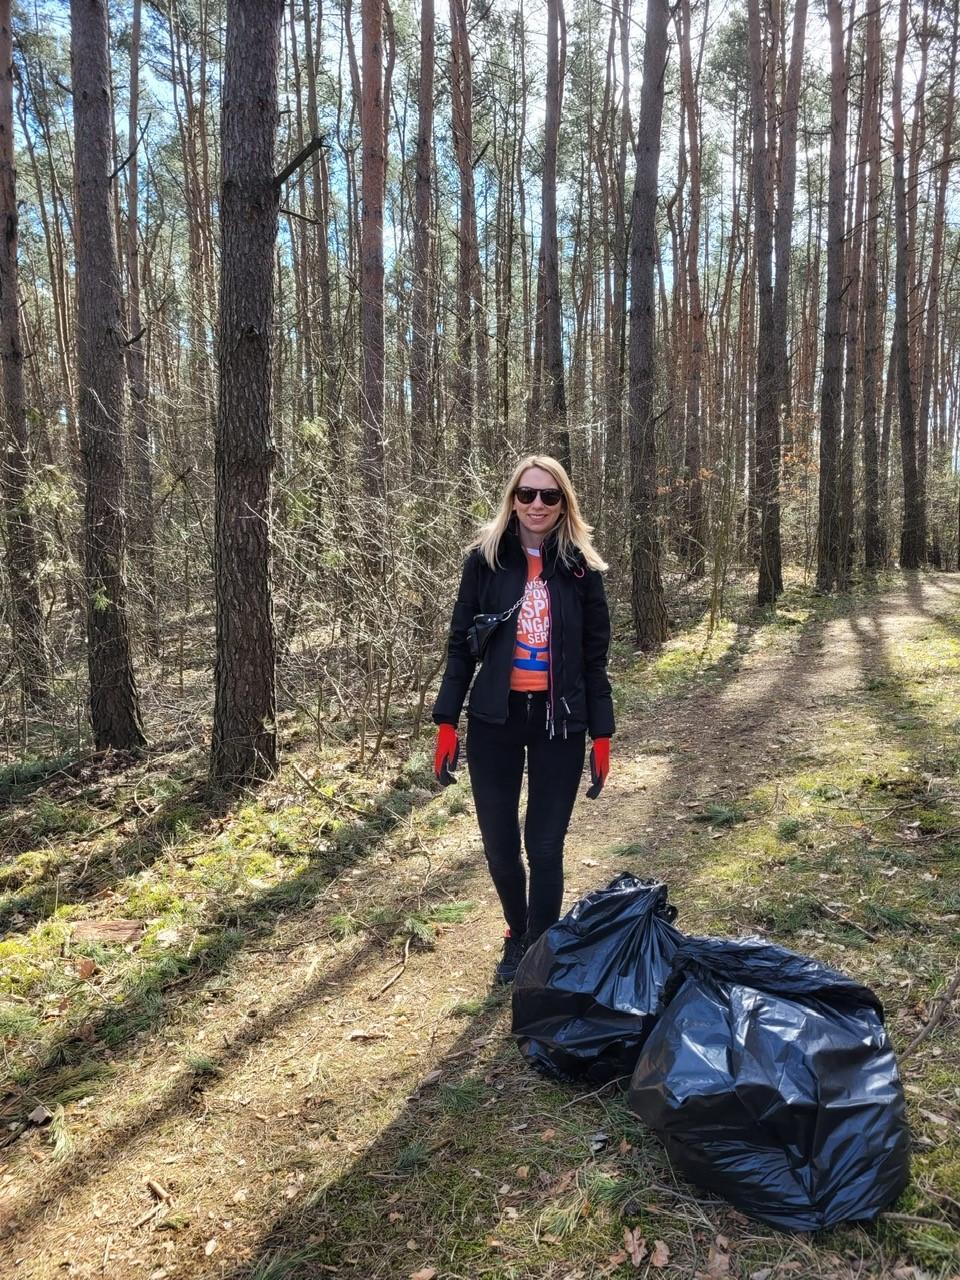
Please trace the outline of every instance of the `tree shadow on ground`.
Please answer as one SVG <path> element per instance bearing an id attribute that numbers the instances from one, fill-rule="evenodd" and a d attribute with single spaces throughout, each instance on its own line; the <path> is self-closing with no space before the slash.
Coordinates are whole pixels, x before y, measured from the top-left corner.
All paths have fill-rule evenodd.
<path id="1" fill-rule="evenodd" d="M 411 793 L 404 793 L 404 804 L 398 804 L 395 791 L 384 794 L 369 814 L 339 831 L 335 847 L 309 851 L 309 862 L 295 874 L 240 903 L 221 904 L 210 919 L 201 923 L 202 937 L 185 947 L 166 947 L 150 956 L 136 980 L 125 984 L 124 997 L 98 1015 L 84 1019 L 81 1030 L 68 1029 L 50 1045 L 45 1056 L 30 1073 L 19 1078 L 17 1091 L 0 1102 L 0 1115 L 18 1114 L 28 1096 L 42 1096 L 44 1077 L 66 1063 L 78 1062 L 98 1050 L 109 1049 L 113 1057 L 131 1040 L 147 1031 L 159 1031 L 180 1003 L 209 983 L 239 952 L 270 939 L 281 922 L 295 923 L 297 916 L 303 918 L 335 878 L 356 867 L 380 849 L 385 839 L 419 802 Z"/>
<path id="2" fill-rule="evenodd" d="M 77 905 L 102 895 L 134 873 L 148 869 L 167 849 L 172 838 L 183 838 L 206 824 L 214 812 L 221 813 L 223 808 L 210 806 L 205 787 L 196 787 L 164 801 L 137 824 L 136 834 L 115 843 L 109 838 L 84 857 L 83 848 L 92 835 L 81 831 L 68 842 L 64 833 L 62 854 L 55 863 L 47 859 L 42 877 L 21 888 L 15 888 L 18 875 L 27 876 L 30 871 L 13 866 L 0 871 L 0 883 L 9 890 L 0 901 L 0 930 L 12 923 L 21 932 L 49 917 L 59 907 Z M 123 818 L 124 822 L 137 821 L 133 818 Z M 27 847 L 36 848 L 35 839 Z"/>
<path id="3" fill-rule="evenodd" d="M 288 983 L 280 1000 L 251 1019 L 246 1013 L 238 1015 L 236 1030 L 218 1050 L 210 1050 L 216 1068 L 213 1076 L 186 1063 L 165 1077 L 159 1094 L 145 1102 L 130 1103 L 130 1116 L 117 1122 L 94 1143 L 83 1146 L 49 1172 L 36 1194 L 15 1205 L 16 1229 L 21 1231 L 57 1196 L 75 1191 L 122 1159 L 126 1150 L 177 1116 L 202 1115 L 206 1109 L 205 1092 L 213 1077 L 220 1086 L 257 1046 L 270 1039 L 319 1001 L 354 982 L 382 959 L 388 942 L 371 932 L 346 957 L 336 957 L 330 968 L 311 975 L 301 989 L 290 992 Z M 200 991 L 229 958 L 267 937 L 279 921 L 275 914 L 260 932 L 238 930 L 216 955 L 216 966 L 208 964 L 188 977 L 194 991 Z M 433 883 L 433 893 L 446 902 L 476 870 L 471 859 L 466 856 Z M 306 946 L 316 940 L 315 924 L 304 914 L 310 903 L 304 883 L 304 896 L 298 905 L 306 935 L 295 945 Z M 143 1030 L 157 1031 L 162 1021 L 175 1012 L 167 1003 Z M 131 996 L 126 1027 L 134 1023 L 139 996 Z M 42 1077 L 36 1078 L 30 1092 L 42 1098 Z M 398 910 L 410 905 L 403 896 L 392 903 Z M 113 1054 L 109 1063 L 114 1072 L 123 1061 Z"/>

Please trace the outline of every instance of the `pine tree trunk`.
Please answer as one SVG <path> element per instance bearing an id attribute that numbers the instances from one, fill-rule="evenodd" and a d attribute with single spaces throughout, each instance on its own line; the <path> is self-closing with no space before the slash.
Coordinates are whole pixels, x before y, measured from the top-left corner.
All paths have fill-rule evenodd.
<path id="1" fill-rule="evenodd" d="M 216 437 L 215 584 L 217 611 L 214 721 L 210 779 L 220 788 L 231 789 L 270 774 L 277 765 L 275 643 L 271 578 L 272 472 L 276 455 L 272 438 L 272 341 L 275 249 L 279 195 L 274 179 L 275 138 L 278 120 L 277 71 L 282 0 L 228 0 L 222 110 L 221 273 L 219 335 L 219 400 Z"/>
<path id="2" fill-rule="evenodd" d="M 472 66 L 466 20 L 465 0 L 450 0 L 452 126 L 459 181 L 459 212 L 457 232 L 456 344 L 453 378 L 453 423 L 457 444 L 457 454 L 463 463 L 469 456 L 474 437 L 475 387 L 475 327 L 472 315 L 474 293 L 473 280 L 476 233 L 476 216 L 473 173 Z"/>
<path id="3" fill-rule="evenodd" d="M 792 402 L 787 343 L 791 246 L 796 190 L 796 165 L 799 103 L 806 29 L 807 0 L 796 0 L 787 84 L 783 105 L 780 162 L 780 178 L 775 223 L 775 275 L 773 308 L 778 371 L 777 412 L 783 415 L 784 447 L 789 455 L 792 447 Z"/>
<path id="4" fill-rule="evenodd" d="M 632 584 L 632 611 L 637 644 L 647 650 L 659 647 L 669 632 L 661 578 L 657 506 L 655 316 L 656 217 L 669 14 L 667 0 L 647 0 L 647 8 L 635 184 L 633 198 L 630 252 L 631 277 L 628 426 L 630 457 L 630 501 L 629 508 Z"/>
<path id="5" fill-rule="evenodd" d="M 418 124 L 416 137 L 413 254 L 411 365 L 410 369 L 413 478 L 425 477 L 437 460 L 433 456 L 431 377 L 433 325 L 433 286 L 430 239 L 432 206 L 431 176 L 432 170 L 435 21 L 434 0 L 421 0 L 421 37 L 418 97 Z"/>
<path id="6" fill-rule="evenodd" d="M 880 164 L 881 23 L 879 6 L 873 5 L 867 15 L 863 127 L 867 135 L 867 160 L 869 168 L 867 187 L 866 229 L 864 265 L 863 435 L 864 533 L 864 565 L 871 570 L 879 567 L 883 558 L 883 545 L 880 518 L 880 493 L 877 425 L 882 353 L 882 320 L 880 308 L 878 253 L 878 221 L 880 213 Z"/>
<path id="7" fill-rule="evenodd" d="M 960 28 L 955 10 L 955 23 L 952 35 L 942 137 L 942 146 L 937 180 L 929 270 L 927 274 L 928 301 L 922 348 L 918 453 L 918 482 L 924 506 L 923 528 L 928 529 L 931 522 L 926 509 L 927 441 L 932 439 L 936 449 L 937 433 L 931 414 L 934 383 L 934 368 L 940 325 L 941 286 L 946 218 L 946 201 L 953 143 L 958 43 Z"/>
<path id="8" fill-rule="evenodd" d="M 28 704 L 43 705 L 47 699 L 49 670 L 38 581 L 37 537 L 28 498 L 30 465 L 18 296 L 18 213 L 13 132 L 14 121 L 11 16 L 11 0 L 0 0 L 0 217 L 4 228 L 0 241 L 0 360 L 2 364 L 6 437 L 0 469 L 5 538 L 5 555 L 11 599 L 11 615 L 15 658 L 19 668 L 23 694 Z"/>
<path id="9" fill-rule="evenodd" d="M 866 99 L 861 98 L 855 167 L 852 216 L 847 235 L 849 247 L 844 292 L 845 364 L 843 402 L 843 421 L 840 462 L 840 588 L 847 591 L 851 584 L 855 546 L 854 470 L 857 435 L 857 404 L 861 378 L 861 314 L 863 303 L 862 257 L 867 176 L 866 169 L 868 141 L 865 128 L 868 106 Z"/>
<path id="10" fill-rule="evenodd" d="M 898 40 L 895 59 L 893 97 L 893 175 L 896 235 L 895 324 L 896 364 L 904 502 L 900 549 L 900 567 L 911 569 L 919 567 L 923 561 L 922 514 L 917 459 L 914 405 L 911 371 L 909 330 L 909 251 L 905 173 L 903 108 L 903 66 L 907 35 L 907 0 L 900 0 Z"/>
<path id="11" fill-rule="evenodd" d="M 564 369 L 556 189 L 560 116 L 562 103 L 565 51 L 565 24 L 562 0 L 547 0 L 547 53 L 542 194 L 542 230 L 544 297 L 543 324 L 544 413 L 550 450 L 570 472 L 572 466 L 567 414 Z"/>
<path id="12" fill-rule="evenodd" d="M 684 398 L 685 402 L 685 449 L 684 453 L 685 507 L 683 526 L 683 543 L 686 562 L 693 577 L 703 575 L 705 562 L 706 527 L 702 478 L 702 374 L 705 340 L 704 311 L 699 273 L 701 200 L 700 122 L 691 51 L 691 17 L 689 0 L 681 0 L 679 12 L 681 92 L 683 101 L 689 152 L 689 225 L 687 234 L 685 271 L 689 302 Z"/>
<path id="13" fill-rule="evenodd" d="M 360 415 L 362 427 L 362 453 L 361 468 L 366 496 L 383 500 L 386 496 L 385 463 L 385 369 L 383 208 L 385 191 L 386 145 L 384 126 L 383 61 L 383 0 L 362 0 L 362 83 L 360 109 L 362 145 L 362 209 L 360 263 L 360 301 L 362 364 L 360 394 Z"/>
<path id="14" fill-rule="evenodd" d="M 153 460 L 147 409 L 148 393 L 143 324 L 141 314 L 141 276 L 139 254 L 139 149 L 138 124 L 142 0 L 134 0 L 130 46 L 130 74 L 128 128 L 126 251 L 129 329 L 130 339 L 127 348 L 127 370 L 131 396 L 132 510 L 130 525 L 130 551 L 142 579 L 143 607 L 147 622 L 145 633 L 151 648 L 156 652 L 159 646 L 156 592 L 155 541 L 153 506 Z"/>
<path id="15" fill-rule="evenodd" d="M 107 0 L 71 0 L 71 17 L 76 189 L 76 256 L 78 417 L 86 484 L 84 527 L 90 714 L 96 747 L 135 748 L 144 742 L 137 689 L 132 665 L 126 607 L 124 495 L 124 350 L 118 262 L 110 187 L 113 170 Z"/>
<path id="16" fill-rule="evenodd" d="M 842 29 L 843 21 L 841 0 L 828 0 L 831 53 L 831 135 L 829 169 L 827 250 L 827 284 L 820 417 L 820 468 L 817 589 L 823 593 L 833 590 L 840 577 L 839 438 L 841 419 L 843 343 L 842 321 L 844 261 L 847 95 L 847 80 Z"/>
<path id="17" fill-rule="evenodd" d="M 749 38 L 752 88 L 753 154 L 753 180 L 757 284 L 759 314 L 758 321 L 756 403 L 756 487 L 759 512 L 759 569 L 757 599 L 760 605 L 773 603 L 783 591 L 780 537 L 779 474 L 780 448 L 778 404 L 778 367 L 772 270 L 773 238 L 771 166 L 767 143 L 767 58 L 760 18 L 759 0 L 749 0 Z M 772 44 L 776 33 L 768 32 L 767 38 Z"/>

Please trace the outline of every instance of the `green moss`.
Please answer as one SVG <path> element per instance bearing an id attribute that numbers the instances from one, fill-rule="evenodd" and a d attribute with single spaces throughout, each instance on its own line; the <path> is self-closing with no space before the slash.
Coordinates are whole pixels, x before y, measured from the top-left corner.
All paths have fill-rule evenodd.
<path id="1" fill-rule="evenodd" d="M 929 807 L 915 810 L 911 815 L 911 820 L 918 823 L 921 834 L 934 834 L 952 829 L 957 825 L 956 817 L 942 810 Z"/>
<path id="2" fill-rule="evenodd" d="M 161 914 L 167 914 L 182 911 L 184 906 L 183 897 L 172 884 L 150 880 L 129 891 L 124 906 L 124 911 L 134 918 L 141 919 L 148 919 Z"/>

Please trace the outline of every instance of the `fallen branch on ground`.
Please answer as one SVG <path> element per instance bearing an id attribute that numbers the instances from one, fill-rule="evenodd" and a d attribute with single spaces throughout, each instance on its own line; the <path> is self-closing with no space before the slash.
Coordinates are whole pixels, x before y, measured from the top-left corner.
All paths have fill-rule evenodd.
<path id="1" fill-rule="evenodd" d="M 937 1000 L 927 1021 L 900 1056 L 901 1061 L 913 1052 L 927 1038 L 943 1019 L 960 987 L 960 969 L 958 969 L 945 992 Z"/>

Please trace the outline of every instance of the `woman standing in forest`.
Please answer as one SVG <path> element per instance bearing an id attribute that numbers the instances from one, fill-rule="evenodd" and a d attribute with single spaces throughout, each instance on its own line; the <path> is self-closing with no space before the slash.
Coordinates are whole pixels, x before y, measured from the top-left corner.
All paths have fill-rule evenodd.
<path id="1" fill-rule="evenodd" d="M 592 737 L 590 798 L 597 798 L 607 776 L 614 719 L 610 684 L 606 669 L 611 627 L 601 572 L 607 568 L 595 549 L 564 466 L 550 457 L 528 456 L 519 463 L 505 489 L 498 510 L 471 543 L 451 621 L 446 669 L 433 711 L 438 730 L 434 772 L 442 785 L 452 782 L 459 752 L 457 723 L 472 680 L 468 710 L 467 761 L 486 859 L 507 923 L 503 954 L 494 975 L 499 983 L 511 983 L 527 947 L 560 916 L 563 892 L 563 845 L 583 767 L 586 732 Z M 530 869 L 529 898 L 521 851 L 519 804 L 525 757 L 528 771 L 528 797 L 523 836 Z"/>

